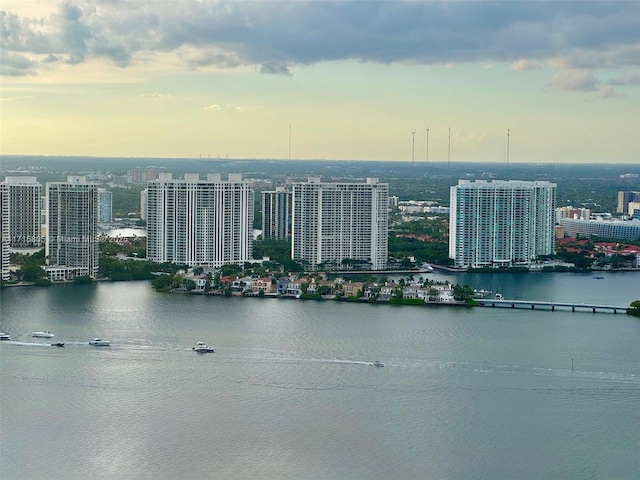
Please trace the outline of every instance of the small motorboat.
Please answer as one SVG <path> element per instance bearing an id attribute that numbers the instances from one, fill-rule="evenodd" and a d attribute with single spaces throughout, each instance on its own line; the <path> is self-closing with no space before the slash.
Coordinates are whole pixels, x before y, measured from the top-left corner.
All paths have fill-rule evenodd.
<path id="1" fill-rule="evenodd" d="M 383 367 L 385 366 L 384 363 L 378 360 L 377 360 L 373 362 L 373 365 L 377 367 Z"/>
<path id="2" fill-rule="evenodd" d="M 0 341 L 6 340 L 10 340 L 10 335 L 6 333 L 1 333 L 0 331 Z"/>
<path id="3" fill-rule="evenodd" d="M 110 346 L 110 341 L 108 340 L 104 340 L 97 338 L 92 339 L 94 340 L 89 341 L 89 344 L 95 346 Z"/>
<path id="4" fill-rule="evenodd" d="M 59 347 L 64 347 L 64 343 L 62 342 L 58 342 L 56 343 L 49 344 L 52 346 Z"/>
<path id="5" fill-rule="evenodd" d="M 53 338 L 55 335 L 49 331 L 47 330 L 45 331 L 36 331 L 32 332 L 32 337 L 47 338 Z"/>
<path id="6" fill-rule="evenodd" d="M 214 348 L 208 346 L 203 342 L 198 342 L 195 347 L 192 347 L 192 350 L 197 353 L 213 353 L 215 352 Z"/>

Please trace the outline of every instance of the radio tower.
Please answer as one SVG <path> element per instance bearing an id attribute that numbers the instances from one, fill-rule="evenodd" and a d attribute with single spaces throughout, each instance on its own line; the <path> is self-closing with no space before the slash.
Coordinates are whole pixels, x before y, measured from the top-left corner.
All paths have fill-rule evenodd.
<path id="1" fill-rule="evenodd" d="M 450 161 L 451 145 L 451 130 L 449 125 L 448 134 L 448 166 L 450 165 Z"/>
<path id="2" fill-rule="evenodd" d="M 507 167 L 509 166 L 509 162 L 510 146 L 510 130 L 508 127 L 507 132 Z"/>
<path id="3" fill-rule="evenodd" d="M 416 131 L 415 129 L 411 131 L 412 135 L 412 165 L 414 165 L 414 161 L 415 145 L 415 135 Z"/>

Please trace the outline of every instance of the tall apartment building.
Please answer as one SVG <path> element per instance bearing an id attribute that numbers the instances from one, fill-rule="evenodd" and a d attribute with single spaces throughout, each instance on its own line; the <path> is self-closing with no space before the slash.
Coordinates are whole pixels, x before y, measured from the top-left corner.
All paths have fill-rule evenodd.
<path id="1" fill-rule="evenodd" d="M 636 191 L 618 191 L 617 213 L 627 214 L 631 215 L 628 210 L 629 208 L 629 204 L 632 203 L 640 202 L 640 192 Z"/>
<path id="2" fill-rule="evenodd" d="M 275 191 L 266 191 L 262 192 L 262 235 L 263 239 L 287 239 L 290 235 L 290 230 L 292 210 L 292 193 L 283 187 L 277 187 Z"/>
<path id="3" fill-rule="evenodd" d="M 206 180 L 200 180 L 198 174 L 186 174 L 182 180 L 173 179 L 171 174 L 160 174 L 158 180 L 147 182 L 147 258 L 152 261 L 213 267 L 217 267 L 227 264 L 240 264 L 252 260 L 253 232 L 254 193 L 252 182 L 243 181 L 240 174 L 229 174 L 227 181 L 222 181 L 219 174 L 208 174 Z"/>
<path id="4" fill-rule="evenodd" d="M 387 266 L 388 252 L 388 184 L 378 182 L 378 178 L 368 178 L 366 183 L 336 183 L 322 182 L 320 177 L 310 177 L 306 183 L 302 182 L 293 184 L 292 258 L 311 271 L 321 268 L 332 269 L 347 269 L 356 264 L 358 269 L 384 270 Z"/>
<path id="5" fill-rule="evenodd" d="M 7 176 L 4 183 L 7 183 L 9 197 L 8 202 L 8 210 L 10 246 L 16 248 L 40 248 L 43 243 L 41 230 L 42 222 L 42 186 L 34 176 Z"/>
<path id="6" fill-rule="evenodd" d="M 10 245 L 9 224 L 9 188 L 7 182 L 0 182 L 0 279 L 7 282 L 10 278 L 10 262 L 9 249 Z"/>
<path id="7" fill-rule="evenodd" d="M 98 188 L 99 202 L 99 216 L 100 222 L 104 223 L 108 223 L 112 222 L 112 192 L 102 188 Z"/>
<path id="8" fill-rule="evenodd" d="M 144 184 L 149 181 L 155 180 L 158 173 L 156 167 L 149 167 L 145 168 L 139 168 L 129 169 L 127 172 L 127 179 L 128 183 L 137 183 Z"/>
<path id="9" fill-rule="evenodd" d="M 66 182 L 47 182 L 46 187 L 46 237 L 45 254 L 47 258 L 47 265 L 45 269 L 52 280 L 69 280 L 79 276 L 89 276 L 93 278 L 97 276 L 99 264 L 98 228 L 99 218 L 99 205 L 98 184 L 88 182 L 84 176 L 69 176 Z"/>
<path id="10" fill-rule="evenodd" d="M 140 193 L 140 219 L 144 221 L 148 220 L 147 219 L 147 209 L 148 195 L 148 191 L 145 187 Z"/>
<path id="11" fill-rule="evenodd" d="M 465 268 L 529 266 L 537 257 L 554 253 L 554 223 L 556 185 L 548 182 L 504 181 L 476 181 L 460 180 L 458 185 L 450 188 L 450 228 L 449 255 L 454 261 L 456 267 Z"/>

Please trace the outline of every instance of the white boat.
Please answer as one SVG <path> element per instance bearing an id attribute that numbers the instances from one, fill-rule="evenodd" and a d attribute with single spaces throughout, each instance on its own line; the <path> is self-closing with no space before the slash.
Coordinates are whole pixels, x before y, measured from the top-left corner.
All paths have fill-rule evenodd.
<path id="1" fill-rule="evenodd" d="M 0 341 L 5 340 L 10 340 L 10 335 L 5 333 L 1 333 L 0 331 Z"/>
<path id="2" fill-rule="evenodd" d="M 384 363 L 378 360 L 377 360 L 373 362 L 373 365 L 377 367 L 383 367 L 385 366 Z"/>
<path id="3" fill-rule="evenodd" d="M 94 340 L 89 341 L 89 344 L 95 346 L 110 346 L 110 341 L 106 340 L 104 340 L 97 338 L 92 339 Z"/>
<path id="4" fill-rule="evenodd" d="M 496 301 L 497 300 L 501 300 L 503 299 L 503 295 L 499 293 L 498 292 L 495 296 Z"/>
<path id="5" fill-rule="evenodd" d="M 32 337 L 47 338 L 51 338 L 55 336 L 54 334 L 47 330 L 48 331 L 38 331 L 32 332 Z"/>
<path id="6" fill-rule="evenodd" d="M 191 347 L 193 348 L 191 349 L 197 353 L 213 353 L 215 352 L 214 348 L 208 346 L 203 342 L 198 342 L 195 347 Z"/>

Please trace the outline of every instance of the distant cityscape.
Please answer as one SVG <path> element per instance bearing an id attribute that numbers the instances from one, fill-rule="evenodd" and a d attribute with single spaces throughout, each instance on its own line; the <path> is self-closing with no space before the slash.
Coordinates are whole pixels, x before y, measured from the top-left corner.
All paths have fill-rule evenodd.
<path id="1" fill-rule="evenodd" d="M 552 259 L 558 242 L 564 239 L 606 239 L 640 245 L 640 190 L 617 191 L 617 212 L 594 211 L 584 206 L 557 206 L 557 184 L 549 181 L 516 179 L 458 179 L 457 184 L 449 186 L 449 203 L 402 198 L 390 194 L 391 183 L 374 176 L 358 179 L 307 175 L 306 180 L 281 174 L 259 182 L 236 173 L 181 174 L 177 176 L 154 167 L 129 168 L 125 177 L 111 174 L 67 175 L 66 181 L 47 181 L 44 185 L 33 175 L 7 175 L 0 185 L 2 240 L 2 281 L 11 282 L 17 268 L 11 264 L 10 252 L 32 252 L 44 248 L 46 277 L 52 282 L 71 281 L 79 277 L 98 278 L 100 257 L 99 238 L 102 230 L 113 225 L 113 197 L 130 185 L 141 186 L 138 214 L 127 218 L 147 227 L 139 235 L 146 238 L 146 260 L 211 269 L 254 262 L 254 215 L 260 215 L 260 240 L 284 240 L 290 242 L 290 258 L 307 272 L 330 271 L 385 271 L 389 269 L 389 234 L 398 225 L 422 216 L 435 216 L 448 219 L 448 267 L 455 270 L 520 268 L 533 269 L 563 263 Z M 628 268 L 640 268 L 639 248 L 625 249 Z M 636 179 L 637 173 L 621 173 L 619 178 Z"/>

